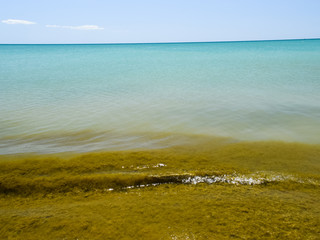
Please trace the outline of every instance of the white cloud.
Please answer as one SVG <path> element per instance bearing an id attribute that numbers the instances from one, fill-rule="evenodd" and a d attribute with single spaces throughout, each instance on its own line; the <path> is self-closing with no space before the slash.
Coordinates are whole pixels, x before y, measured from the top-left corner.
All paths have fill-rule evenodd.
<path id="1" fill-rule="evenodd" d="M 46 25 L 46 27 L 53 28 L 62 28 L 66 29 L 81 30 L 102 30 L 105 28 L 101 27 L 100 27 L 96 25 L 89 25 L 73 26 L 69 26 L 53 25 Z"/>
<path id="2" fill-rule="evenodd" d="M 26 25 L 35 24 L 37 23 L 29 21 L 23 20 L 12 19 L 8 19 L 6 20 L 2 20 L 2 23 L 9 24 L 22 24 Z"/>

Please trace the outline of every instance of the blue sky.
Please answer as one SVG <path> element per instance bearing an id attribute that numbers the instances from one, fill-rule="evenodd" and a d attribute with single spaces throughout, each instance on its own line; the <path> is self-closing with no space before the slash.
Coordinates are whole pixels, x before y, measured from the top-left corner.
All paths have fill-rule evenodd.
<path id="1" fill-rule="evenodd" d="M 320 0 L 174 0 L 49 0 L 0 0 L 0 43 L 104 43 L 143 42 L 227 41 L 250 40 L 279 39 L 314 38 L 320 38 Z"/>

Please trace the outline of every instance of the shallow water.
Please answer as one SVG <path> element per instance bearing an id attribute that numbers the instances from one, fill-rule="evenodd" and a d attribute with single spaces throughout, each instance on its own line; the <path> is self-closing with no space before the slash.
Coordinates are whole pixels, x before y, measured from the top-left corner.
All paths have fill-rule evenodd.
<path id="1" fill-rule="evenodd" d="M 235 43 L 144 44 L 98 45 L 0 45 L 0 236 L 10 239 L 41 239 L 44 235 L 49 239 L 296 239 L 315 239 L 319 236 L 320 156 L 320 119 L 319 112 L 320 40 L 293 41 L 241 42 Z"/>
<path id="2" fill-rule="evenodd" d="M 320 40 L 285 41 L 202 43 L 91 45 L 0 45 L 0 154 L 28 152 L 37 152 L 41 153 L 75 151 L 117 150 L 137 148 L 161 148 L 183 143 L 185 139 L 184 135 L 192 134 L 227 137 L 239 140 L 277 140 L 310 143 L 320 143 Z"/>
<path id="3" fill-rule="evenodd" d="M 40 239 L 45 235 L 47 239 L 235 239 L 318 239 L 320 216 L 319 210 L 320 184 L 320 145 L 272 142 L 231 142 L 227 139 L 214 139 L 192 136 L 186 145 L 160 149 L 86 153 L 30 154 L 22 154 L 0 155 L 0 234 L 3 238 L 22 239 Z M 197 138 L 199 143 L 191 145 Z"/>

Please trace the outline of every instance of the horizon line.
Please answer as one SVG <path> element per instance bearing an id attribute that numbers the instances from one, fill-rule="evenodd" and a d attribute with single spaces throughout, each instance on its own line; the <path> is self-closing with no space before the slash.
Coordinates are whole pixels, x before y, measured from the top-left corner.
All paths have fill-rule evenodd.
<path id="1" fill-rule="evenodd" d="M 276 39 L 272 39 L 252 40 L 231 40 L 211 41 L 176 41 L 169 42 L 171 41 L 165 42 L 124 42 L 98 43 L 100 42 L 94 43 L 0 43 L 0 45 L 104 45 L 131 44 L 169 44 L 190 43 L 225 43 L 246 42 L 257 42 L 278 41 L 286 41 L 307 40 L 320 40 L 320 36 L 319 38 L 302 38 Z"/>

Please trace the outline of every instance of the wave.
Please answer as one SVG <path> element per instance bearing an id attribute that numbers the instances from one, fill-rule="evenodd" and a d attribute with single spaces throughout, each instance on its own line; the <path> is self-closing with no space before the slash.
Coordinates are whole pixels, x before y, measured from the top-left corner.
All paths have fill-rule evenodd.
<path id="1" fill-rule="evenodd" d="M 141 173 L 134 173 L 113 173 L 109 174 L 101 173 L 93 175 L 88 175 L 48 177 L 44 176 L 31 178 L 18 177 L 6 179 L 2 178 L 0 184 L 0 194 L 16 194 L 29 195 L 39 193 L 43 194 L 54 193 L 82 192 L 103 191 L 119 191 L 137 188 L 152 187 L 165 184 L 184 184 L 188 185 L 207 184 L 221 184 L 244 185 L 259 185 L 268 186 L 281 183 L 288 184 L 301 184 L 316 187 L 320 187 L 320 181 L 316 179 L 295 177 L 295 176 L 270 172 L 266 173 L 257 172 L 257 173 L 245 175 L 236 173 L 231 174 L 211 175 L 178 174 L 162 175 L 149 175 Z"/>
<path id="2" fill-rule="evenodd" d="M 311 184 L 316 186 L 320 186 L 319 181 L 312 179 L 304 179 L 295 177 L 291 175 L 287 175 L 274 173 L 267 173 L 256 172 L 258 173 L 248 175 L 244 175 L 236 174 L 231 175 L 209 176 L 191 176 L 187 178 L 182 181 L 184 183 L 196 184 L 203 183 L 213 184 L 214 183 L 225 183 L 239 185 L 265 185 L 271 183 L 283 182 L 288 181 L 304 184 Z"/>
<path id="3" fill-rule="evenodd" d="M 193 143 L 166 148 L 158 149 L 133 150 L 106 152 L 46 154 L 24 154 L 0 155 L 0 194 L 20 194 L 27 195 L 37 193 L 62 193 L 82 191 L 88 191 L 123 190 L 133 188 L 157 186 L 163 184 L 220 184 L 268 186 L 278 184 L 285 186 L 298 185 L 319 187 L 319 166 L 320 146 L 294 143 L 272 142 L 233 142 L 228 139 L 199 138 L 192 136 Z"/>

